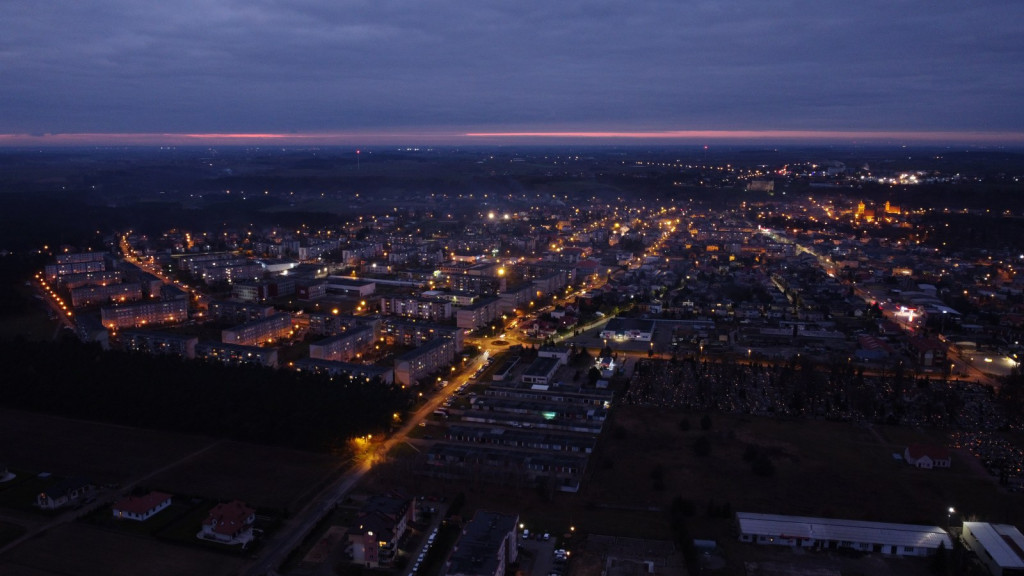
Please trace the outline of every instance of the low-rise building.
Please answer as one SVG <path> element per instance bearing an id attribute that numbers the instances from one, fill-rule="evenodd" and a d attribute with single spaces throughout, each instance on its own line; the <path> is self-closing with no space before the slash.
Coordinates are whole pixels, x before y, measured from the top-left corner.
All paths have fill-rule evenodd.
<path id="1" fill-rule="evenodd" d="M 40 508 L 46 510 L 54 510 L 84 500 L 95 492 L 95 484 L 83 478 L 72 477 L 59 482 L 37 495 L 35 504 Z"/>
<path id="2" fill-rule="evenodd" d="M 464 527 L 441 573 L 446 576 L 503 576 L 508 566 L 516 562 L 518 555 L 517 527 L 519 522 L 518 515 L 479 510 Z"/>
<path id="3" fill-rule="evenodd" d="M 1015 526 L 1002 524 L 992 524 L 984 522 L 963 522 L 962 537 L 964 542 L 986 566 L 993 576 L 1017 576 L 1024 575 L 1024 536 Z"/>
<path id="4" fill-rule="evenodd" d="M 740 541 L 761 544 L 820 550 L 849 549 L 864 552 L 873 552 L 901 556 L 927 556 L 933 554 L 941 547 L 951 551 L 952 542 L 948 533 L 940 527 L 850 520 L 805 517 L 738 512 L 736 516 L 738 524 Z"/>
<path id="5" fill-rule="evenodd" d="M 240 501 L 236 500 L 226 503 L 220 503 L 211 510 L 202 524 L 201 530 L 196 537 L 227 544 L 247 544 L 252 538 L 252 531 L 255 520 L 255 510 L 250 508 Z"/>
<path id="6" fill-rule="evenodd" d="M 951 458 L 949 450 L 943 447 L 937 446 L 927 446 L 915 444 L 909 446 L 905 449 L 904 456 L 907 463 L 918 468 L 926 469 L 939 468 L 950 468 L 951 464 Z"/>
<path id="7" fill-rule="evenodd" d="M 140 496 L 129 496 L 118 501 L 114 504 L 112 510 L 114 518 L 141 521 L 147 520 L 172 504 L 172 495 L 156 491 Z"/>

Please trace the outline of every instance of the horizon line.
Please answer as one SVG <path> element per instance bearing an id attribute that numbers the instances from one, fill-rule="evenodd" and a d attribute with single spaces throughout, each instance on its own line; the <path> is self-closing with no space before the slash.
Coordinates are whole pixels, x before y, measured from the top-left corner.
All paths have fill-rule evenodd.
<path id="1" fill-rule="evenodd" d="M 434 145 L 483 143 L 487 141 L 526 140 L 550 141 L 555 140 L 605 141 L 610 144 L 619 141 L 649 141 L 654 142 L 705 143 L 709 141 L 748 141 L 762 143 L 773 140 L 788 142 L 871 144 L 921 143 L 938 144 L 1024 144 L 1024 132 L 1002 132 L 975 130 L 904 131 L 888 130 L 660 130 L 606 131 L 462 131 L 425 129 L 421 131 L 390 131 L 281 133 L 265 132 L 242 133 L 220 132 L 203 133 L 189 132 L 178 133 L 168 132 L 107 133 L 97 132 L 63 133 L 0 133 L 0 147 L 37 146 L 139 145 L 170 146 L 180 145 L 285 143 L 311 145 L 405 144 L 411 141 Z"/>

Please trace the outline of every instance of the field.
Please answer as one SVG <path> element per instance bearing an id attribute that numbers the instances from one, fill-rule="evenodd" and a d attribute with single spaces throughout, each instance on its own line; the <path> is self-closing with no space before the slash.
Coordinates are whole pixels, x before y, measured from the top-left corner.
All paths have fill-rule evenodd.
<path id="1" fill-rule="evenodd" d="M 155 576 L 167 576 L 185 574 L 233 574 L 243 563 L 238 557 L 185 546 L 169 545 L 148 537 L 112 531 L 82 523 L 60 526 L 39 538 L 32 539 L 6 554 L 0 562 L 0 572 L 7 576 L 47 576 L 89 574 Z"/>
<path id="2" fill-rule="evenodd" d="M 4 409 L 0 409 L 0 451 L 6 463 L 13 468 L 50 472 L 62 476 L 83 476 L 99 483 L 122 482 L 132 476 L 155 469 L 181 458 L 209 444 L 211 439 L 157 431 L 143 430 Z"/>
<path id="3" fill-rule="evenodd" d="M 233 442 L 223 442 L 206 452 L 152 478 L 148 483 L 163 490 L 179 494 L 195 494 L 214 499 L 240 499 L 256 507 L 293 512 L 329 480 L 343 462 L 329 455 L 301 452 L 293 450 Z"/>
<path id="4" fill-rule="evenodd" d="M 944 444 L 945 436 L 939 432 L 814 421 L 793 421 L 713 416 L 711 430 L 700 431 L 700 416 L 625 407 L 617 410 L 611 433 L 593 464 L 584 497 L 594 502 L 629 503 L 666 507 L 676 495 L 693 501 L 701 510 L 712 500 L 718 503 L 729 502 L 733 510 L 945 525 L 950 505 L 962 513 L 994 521 L 1009 521 L 1020 517 L 1024 502 L 1020 496 L 998 489 L 991 477 L 980 475 L 965 454 L 955 453 L 951 470 L 918 470 L 891 456 L 902 452 L 909 442 Z M 775 467 L 774 475 L 758 476 L 744 457 L 749 451 L 765 455 Z M 702 435 L 710 439 L 710 455 L 697 456 L 692 445 Z M 690 431 L 681 431 L 679 423 L 686 416 Z"/>

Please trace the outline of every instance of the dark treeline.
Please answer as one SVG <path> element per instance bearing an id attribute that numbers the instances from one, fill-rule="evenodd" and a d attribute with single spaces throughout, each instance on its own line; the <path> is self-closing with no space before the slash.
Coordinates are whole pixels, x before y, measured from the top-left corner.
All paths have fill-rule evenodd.
<path id="1" fill-rule="evenodd" d="M 108 351 L 70 339 L 56 343 L 17 340 L 0 347 L 0 353 L 6 373 L 0 388 L 0 406 L 139 427 L 159 429 L 319 451 L 342 449 L 348 438 L 387 428 L 394 412 L 407 408 L 409 396 L 398 387 L 306 374 L 255 367 L 231 367 L 209 363 L 118 351 Z"/>

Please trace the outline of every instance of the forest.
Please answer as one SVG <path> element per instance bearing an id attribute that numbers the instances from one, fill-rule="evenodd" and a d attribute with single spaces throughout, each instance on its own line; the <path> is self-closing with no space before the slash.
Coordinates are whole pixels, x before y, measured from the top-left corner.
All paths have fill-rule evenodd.
<path id="1" fill-rule="evenodd" d="M 409 407 L 410 395 L 398 386 L 257 367 L 240 367 L 121 351 L 106 351 L 95 345 L 82 343 L 70 337 L 56 342 L 35 342 L 17 338 L 0 347 L 0 357 L 7 368 L 0 391 L 0 405 L 82 419 L 290 447 L 310 451 L 342 451 L 350 438 L 387 429 L 394 414 Z"/>

